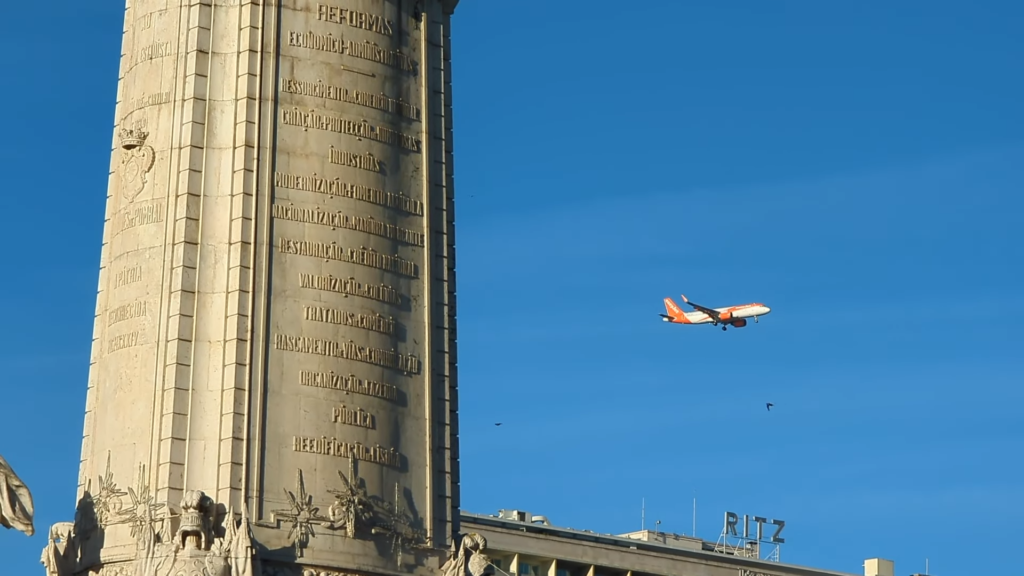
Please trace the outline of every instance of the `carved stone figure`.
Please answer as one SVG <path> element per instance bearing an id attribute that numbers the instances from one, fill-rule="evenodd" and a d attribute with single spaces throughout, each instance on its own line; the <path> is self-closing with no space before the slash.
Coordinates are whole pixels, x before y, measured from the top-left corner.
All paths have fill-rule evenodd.
<path id="1" fill-rule="evenodd" d="M 193 490 L 185 493 L 182 501 L 181 522 L 176 538 L 176 543 L 180 549 L 197 549 L 203 551 L 209 550 L 213 539 L 214 501 L 199 490 Z"/>
<path id="2" fill-rule="evenodd" d="M 181 524 L 173 540 L 168 542 L 165 529 L 159 535 L 153 527 L 154 522 L 148 522 L 137 536 L 138 548 L 135 576 L 260 576 L 260 569 L 250 523 L 244 508 L 240 525 L 236 523 L 233 512 L 229 509 L 224 519 L 224 536 L 219 538 L 215 534 L 215 502 L 201 491 L 193 490 L 184 495 L 181 506 Z M 146 519 L 151 516 L 150 507 L 144 507 L 142 514 Z"/>
<path id="3" fill-rule="evenodd" d="M 139 469 L 137 485 L 124 492 L 117 489 L 109 470 L 100 478 L 99 490 L 94 494 L 87 490 L 80 501 L 75 523 L 58 523 L 51 528 L 48 543 L 40 557 L 48 576 L 70 576 L 89 570 L 112 576 L 262 576 L 250 521 L 244 508 L 239 522 L 232 511 L 228 510 L 222 522 L 223 537 L 218 537 L 217 505 L 212 498 L 197 490 L 187 491 L 183 497 L 178 516 L 180 524 L 176 533 L 171 530 L 171 515 L 166 504 L 157 502 L 148 485 L 148 478 L 144 466 Z M 101 567 L 99 558 L 83 554 L 83 544 L 105 528 L 117 524 L 129 524 L 136 543 L 135 560 Z M 131 501 L 126 507 L 123 496 L 129 496 Z"/>
<path id="4" fill-rule="evenodd" d="M 476 533 L 459 535 L 453 540 L 448 558 L 441 568 L 442 576 L 491 576 L 495 575 L 493 563 L 483 551 L 486 547 L 486 538 Z"/>
<path id="5" fill-rule="evenodd" d="M 243 505 L 241 521 L 238 526 L 235 526 L 233 514 L 230 508 L 225 519 L 226 529 L 224 540 L 230 544 L 228 548 L 230 559 L 231 576 L 260 576 L 263 572 L 256 547 L 252 526 L 247 514 L 247 508 Z"/>
<path id="6" fill-rule="evenodd" d="M 47 576 L 70 576 L 80 571 L 78 568 L 84 557 L 99 557 L 91 539 L 102 529 L 96 516 L 94 499 L 88 489 L 78 503 L 74 522 L 60 522 L 51 526 L 47 545 L 43 550 L 40 561 L 45 567 Z M 107 567 L 101 575 L 114 574 Z"/>
<path id="7" fill-rule="evenodd" d="M 66 576 L 74 573 L 77 560 L 76 548 L 73 544 L 74 523 L 62 522 L 53 525 L 49 532 L 49 541 L 42 554 L 41 561 L 45 568 L 47 576 Z"/>
<path id="8" fill-rule="evenodd" d="M 34 507 L 32 497 L 28 488 L 21 480 L 3 457 L 0 457 L 0 524 L 9 529 L 13 528 L 31 537 L 35 532 L 33 523 Z"/>

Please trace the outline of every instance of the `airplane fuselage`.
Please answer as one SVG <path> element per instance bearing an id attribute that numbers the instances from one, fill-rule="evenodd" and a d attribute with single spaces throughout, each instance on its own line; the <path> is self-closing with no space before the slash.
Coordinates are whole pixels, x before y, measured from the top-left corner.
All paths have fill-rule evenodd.
<path id="1" fill-rule="evenodd" d="M 721 315 L 721 324 L 729 323 L 733 320 L 752 318 L 766 315 L 770 313 L 770 308 L 760 304 L 749 304 L 738 306 L 717 308 L 713 309 Z M 700 311 L 694 311 L 690 312 L 684 312 L 682 315 L 686 320 L 669 318 L 664 318 L 665 322 L 696 324 L 715 323 L 715 320 L 709 315 Z"/>
<path id="2" fill-rule="evenodd" d="M 728 325 L 739 329 L 746 326 L 749 318 L 753 318 L 756 323 L 758 318 L 771 312 L 770 308 L 761 303 L 753 303 L 735 306 L 716 308 L 707 308 L 690 302 L 683 296 L 685 302 L 698 309 L 690 312 L 685 312 L 670 298 L 665 299 L 666 314 L 661 315 L 665 322 L 681 324 L 706 324 L 721 325 L 724 331 Z"/>

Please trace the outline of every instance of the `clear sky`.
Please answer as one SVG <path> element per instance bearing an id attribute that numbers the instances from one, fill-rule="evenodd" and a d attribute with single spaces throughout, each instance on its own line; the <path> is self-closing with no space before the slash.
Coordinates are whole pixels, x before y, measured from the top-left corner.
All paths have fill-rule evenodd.
<path id="1" fill-rule="evenodd" d="M 464 510 L 488 514 L 512 507 L 546 515 L 557 525 L 613 533 L 639 529 L 644 498 L 649 526 L 689 534 L 696 494 L 698 536 L 716 541 L 725 510 L 787 520 L 782 560 L 858 574 L 868 557 L 895 559 L 898 575 L 924 571 L 926 557 L 935 576 L 985 574 L 1019 565 L 1017 527 L 1024 512 L 1024 299 L 1024 2 L 987 0 L 868 2 L 551 0 L 527 3 L 463 0 L 454 22 L 462 491 Z M 0 289 L 0 451 L 34 491 L 37 536 L 0 531 L 4 576 L 42 574 L 39 558 L 49 524 L 73 519 L 123 16 L 119 3 L 12 2 L 3 9 L 0 46 L 7 62 L 1 89 L 5 264 Z M 772 314 L 741 330 L 663 324 L 662 298 L 681 294 L 710 307 L 760 300 L 773 308 Z"/>

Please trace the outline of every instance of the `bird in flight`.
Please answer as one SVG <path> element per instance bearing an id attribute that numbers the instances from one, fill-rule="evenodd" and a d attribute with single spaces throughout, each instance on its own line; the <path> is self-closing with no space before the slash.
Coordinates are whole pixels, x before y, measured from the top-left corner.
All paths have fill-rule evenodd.
<path id="1" fill-rule="evenodd" d="M 770 411 L 773 404 L 769 402 L 765 404 L 768 411 Z"/>
<path id="2" fill-rule="evenodd" d="M 499 422 L 500 423 L 495 423 L 495 426 L 500 426 L 503 424 Z"/>

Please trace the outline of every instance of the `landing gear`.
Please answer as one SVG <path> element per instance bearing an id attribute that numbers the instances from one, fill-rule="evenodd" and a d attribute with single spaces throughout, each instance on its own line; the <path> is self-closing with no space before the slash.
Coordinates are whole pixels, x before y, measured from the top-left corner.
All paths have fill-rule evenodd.
<path id="1" fill-rule="evenodd" d="M 755 323 L 758 323 L 758 317 L 756 316 L 754 316 Z"/>
<path id="2" fill-rule="evenodd" d="M 727 331 L 727 327 L 726 326 L 722 326 L 722 331 Z"/>

